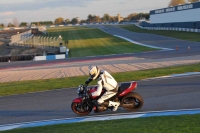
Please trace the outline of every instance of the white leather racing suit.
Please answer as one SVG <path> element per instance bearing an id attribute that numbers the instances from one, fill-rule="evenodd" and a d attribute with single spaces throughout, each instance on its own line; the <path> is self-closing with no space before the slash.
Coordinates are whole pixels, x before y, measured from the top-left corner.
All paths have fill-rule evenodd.
<path id="1" fill-rule="evenodd" d="M 112 97 L 117 93 L 118 85 L 115 79 L 106 71 L 102 71 L 101 70 L 100 75 L 98 78 L 98 86 L 97 91 L 94 92 L 90 95 L 95 96 L 99 96 L 101 93 L 103 88 L 106 89 L 106 92 L 99 98 L 97 102 L 100 104 L 104 102 L 106 100 Z"/>

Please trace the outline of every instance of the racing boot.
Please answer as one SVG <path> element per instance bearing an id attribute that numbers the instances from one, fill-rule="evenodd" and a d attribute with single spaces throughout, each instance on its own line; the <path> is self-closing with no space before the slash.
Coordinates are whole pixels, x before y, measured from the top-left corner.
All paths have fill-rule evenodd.
<path id="1" fill-rule="evenodd" d="M 96 113 L 104 111 L 108 108 L 105 107 L 105 105 L 101 104 L 96 101 L 92 102 L 96 105 L 94 106 L 93 110 L 94 108 L 94 113 Z"/>
<path id="2" fill-rule="evenodd" d="M 109 105 L 107 106 L 113 106 L 112 112 L 113 111 L 115 111 L 119 108 L 117 107 L 121 104 L 119 102 L 115 102 L 109 101 Z"/>

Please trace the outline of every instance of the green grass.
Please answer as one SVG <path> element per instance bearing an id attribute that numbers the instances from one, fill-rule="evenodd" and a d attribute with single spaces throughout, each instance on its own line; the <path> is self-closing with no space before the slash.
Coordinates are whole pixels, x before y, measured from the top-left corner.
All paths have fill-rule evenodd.
<path id="1" fill-rule="evenodd" d="M 149 51 L 156 50 L 156 49 L 146 47 L 137 45 L 129 42 L 125 40 L 115 37 L 95 28 L 79 27 L 58 27 L 60 28 L 55 27 L 57 28 L 52 28 L 48 29 L 49 36 L 52 37 L 58 37 L 60 34 L 63 38 L 63 40 L 68 40 L 69 42 L 70 43 L 66 46 L 69 48 L 69 57 L 83 57 L 87 56 L 104 55 L 115 54 L 132 53 L 145 51 Z"/>
<path id="2" fill-rule="evenodd" d="M 1 132 L 4 133 L 187 133 L 199 133 L 200 129 L 200 114 L 195 114 L 197 115 L 192 115 L 170 116 L 155 117 L 141 118 L 130 119 L 112 120 L 106 121 L 90 122 L 72 123 L 68 124 L 56 125 L 51 126 L 39 127 L 32 128 L 18 129 L 7 131 Z"/>
<path id="3" fill-rule="evenodd" d="M 23 81 L 4 83 L 0 83 L 0 96 L 6 96 L 14 94 L 22 94 L 30 92 L 35 92 L 40 91 L 57 89 L 62 88 L 77 87 L 79 84 L 84 83 L 88 76 L 80 76 L 78 77 L 63 78 L 57 79 L 38 80 L 32 81 Z M 172 67 L 155 69 L 139 71 L 126 72 L 120 73 L 114 73 L 112 74 L 113 76 L 117 81 L 118 82 L 122 82 L 135 80 L 139 80 L 147 78 L 155 77 L 159 76 L 163 76 L 171 74 L 176 74 L 188 72 L 200 72 L 200 63 L 197 64 L 189 65 Z M 90 84 L 92 85 L 96 84 L 96 81 L 95 81 Z"/>
<path id="4" fill-rule="evenodd" d="M 177 31 L 173 31 L 157 30 L 148 30 L 139 28 L 134 25 L 124 25 L 120 26 L 120 27 L 125 29 L 128 30 L 135 32 L 144 33 L 148 33 L 161 35 L 170 37 L 179 39 L 191 41 L 200 42 L 200 35 L 199 33 L 185 32 Z"/>

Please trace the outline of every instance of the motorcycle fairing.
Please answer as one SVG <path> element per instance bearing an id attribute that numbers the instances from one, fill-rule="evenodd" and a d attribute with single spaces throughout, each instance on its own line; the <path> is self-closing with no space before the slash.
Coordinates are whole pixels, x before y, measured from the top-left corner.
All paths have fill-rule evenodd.
<path id="1" fill-rule="evenodd" d="M 81 103 L 82 99 L 83 98 L 76 98 L 72 101 L 76 103 Z"/>
<path id="2" fill-rule="evenodd" d="M 134 90 L 137 86 L 137 82 L 133 81 L 135 82 L 121 84 L 118 91 L 119 91 L 119 97 L 121 97 L 125 95 Z"/>

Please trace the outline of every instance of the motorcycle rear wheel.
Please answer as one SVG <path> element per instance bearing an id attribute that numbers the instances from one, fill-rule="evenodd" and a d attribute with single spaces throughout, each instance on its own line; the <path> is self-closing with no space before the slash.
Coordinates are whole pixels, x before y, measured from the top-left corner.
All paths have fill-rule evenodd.
<path id="1" fill-rule="evenodd" d="M 81 103 L 72 102 L 71 107 L 71 108 L 73 111 L 75 113 L 82 116 L 87 115 L 92 111 L 92 108 L 87 105 L 86 103 L 83 105 L 82 106 L 85 108 L 80 108 L 81 106 Z"/>
<path id="2" fill-rule="evenodd" d="M 140 109 L 143 105 L 144 102 L 143 99 L 138 93 L 134 92 L 130 92 L 130 93 L 123 97 L 122 101 L 121 102 L 122 107 L 126 109 L 127 110 L 132 111 L 136 111 Z M 127 106 L 131 105 L 130 106 L 130 107 Z"/>

